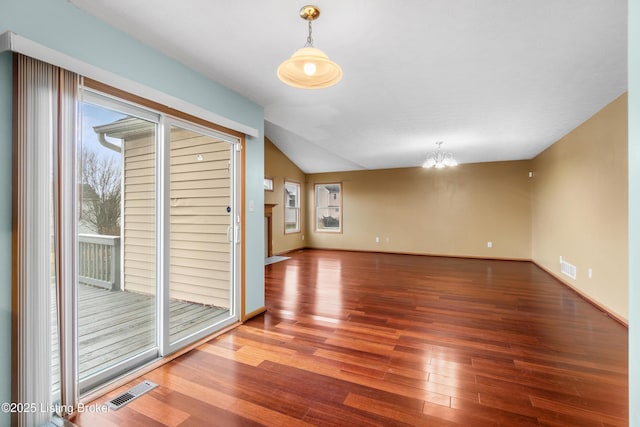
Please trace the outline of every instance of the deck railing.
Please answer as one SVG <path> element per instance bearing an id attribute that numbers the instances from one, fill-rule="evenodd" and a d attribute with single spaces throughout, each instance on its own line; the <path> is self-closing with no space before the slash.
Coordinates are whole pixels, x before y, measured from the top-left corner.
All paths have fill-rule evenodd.
<path id="1" fill-rule="evenodd" d="M 79 245 L 78 264 L 79 282 L 112 290 L 120 290 L 120 236 L 97 235 L 87 234 L 79 234 Z"/>

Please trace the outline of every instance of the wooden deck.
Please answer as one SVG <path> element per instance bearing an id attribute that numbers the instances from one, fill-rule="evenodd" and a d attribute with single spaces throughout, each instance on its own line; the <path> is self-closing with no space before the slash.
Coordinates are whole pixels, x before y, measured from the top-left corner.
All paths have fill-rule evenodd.
<path id="1" fill-rule="evenodd" d="M 79 309 L 78 318 L 79 372 L 80 380 L 90 377 L 108 367 L 113 366 L 145 350 L 156 347 L 156 323 L 155 296 L 122 291 L 112 291 L 88 285 L 79 284 Z M 227 316 L 228 309 L 175 300 L 170 301 L 170 336 L 172 342 L 199 330 Z M 57 354 L 57 332 L 55 326 L 55 317 L 53 317 L 53 329 L 52 333 L 54 346 L 53 370 L 54 384 L 58 382 L 59 368 Z"/>

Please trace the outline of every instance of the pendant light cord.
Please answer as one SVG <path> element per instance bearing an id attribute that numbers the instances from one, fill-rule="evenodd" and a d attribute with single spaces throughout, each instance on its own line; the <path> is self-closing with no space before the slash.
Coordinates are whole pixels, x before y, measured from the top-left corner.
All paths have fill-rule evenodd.
<path id="1" fill-rule="evenodd" d="M 304 47 L 313 47 L 312 30 L 312 20 L 308 20 L 308 35 L 306 43 Z"/>

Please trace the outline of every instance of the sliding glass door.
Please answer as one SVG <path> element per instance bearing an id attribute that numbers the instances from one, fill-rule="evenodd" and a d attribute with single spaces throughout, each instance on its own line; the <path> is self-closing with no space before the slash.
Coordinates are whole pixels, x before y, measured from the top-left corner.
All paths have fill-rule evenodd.
<path id="1" fill-rule="evenodd" d="M 169 172 L 165 178 L 168 182 L 169 198 L 166 228 L 169 244 L 165 249 L 169 282 L 168 294 L 165 298 L 164 312 L 169 314 L 164 326 L 163 352 L 171 352 L 190 342 L 209 334 L 236 319 L 235 294 L 235 253 L 239 223 L 235 193 L 236 145 L 226 135 L 173 119 L 168 119 L 165 123 L 168 150 L 166 154 Z"/>
<path id="2" fill-rule="evenodd" d="M 81 395 L 142 365 L 180 349 L 238 320 L 238 264 L 240 222 L 237 156 L 239 145 L 237 138 L 88 90 L 82 90 L 80 137 L 78 152 L 78 211 L 76 303 L 74 309 L 77 320 L 76 363 L 79 368 L 77 381 Z M 55 378 L 53 389 L 57 389 L 59 380 Z"/>

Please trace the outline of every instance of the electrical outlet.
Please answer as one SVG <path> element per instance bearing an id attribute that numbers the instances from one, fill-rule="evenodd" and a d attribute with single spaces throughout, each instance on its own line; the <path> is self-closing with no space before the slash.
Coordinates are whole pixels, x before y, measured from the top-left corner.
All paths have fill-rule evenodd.
<path id="1" fill-rule="evenodd" d="M 304 240 L 305 238 L 304 234 L 303 236 L 302 234 L 301 239 Z"/>
<path id="2" fill-rule="evenodd" d="M 592 268 L 588 268 L 588 278 L 591 279 L 592 277 L 593 271 L 592 273 Z"/>
<path id="3" fill-rule="evenodd" d="M 492 241 L 488 241 L 487 244 L 487 248 L 492 248 Z"/>
<path id="4" fill-rule="evenodd" d="M 376 243 L 379 243 L 380 242 L 380 238 L 378 237 L 376 237 L 375 240 Z"/>

